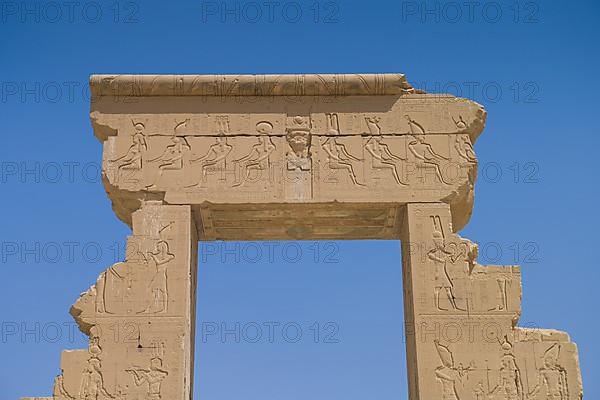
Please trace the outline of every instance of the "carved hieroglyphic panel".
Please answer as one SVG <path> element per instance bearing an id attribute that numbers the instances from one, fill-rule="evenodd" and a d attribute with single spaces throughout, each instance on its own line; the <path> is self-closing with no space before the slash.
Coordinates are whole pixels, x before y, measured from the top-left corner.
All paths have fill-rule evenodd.
<path id="1" fill-rule="evenodd" d="M 100 275 L 96 283 L 76 302 L 71 311 L 80 327 L 90 338 L 88 350 L 64 351 L 61 363 L 62 374 L 55 380 L 54 394 L 58 399 L 100 399 L 109 398 L 132 400 L 178 398 L 189 398 L 191 391 L 191 376 L 193 372 L 193 332 L 195 305 L 195 285 L 197 241 L 195 224 L 189 207 L 164 205 L 158 202 L 150 202 L 133 215 L 133 234 L 127 241 L 125 261 L 114 264 Z"/>
<path id="2" fill-rule="evenodd" d="M 406 210 L 403 237 L 403 255 L 409 372 L 409 388 L 412 399 L 474 400 L 485 399 L 517 400 L 534 399 L 580 400 L 582 390 L 576 347 L 565 334 L 555 331 L 515 328 L 520 314 L 521 290 L 521 276 L 518 267 L 481 266 L 476 261 L 477 247 L 469 241 L 461 238 L 452 231 L 449 206 L 444 204 L 408 204 Z"/>

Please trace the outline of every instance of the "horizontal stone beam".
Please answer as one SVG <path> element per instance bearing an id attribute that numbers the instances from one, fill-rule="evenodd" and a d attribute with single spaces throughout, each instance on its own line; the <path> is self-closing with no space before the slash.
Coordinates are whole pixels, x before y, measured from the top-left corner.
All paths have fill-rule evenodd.
<path id="1" fill-rule="evenodd" d="M 388 74 L 299 74 L 277 75 L 92 75 L 90 79 L 91 92 L 93 97 L 120 95 L 124 96 L 305 96 L 324 95 L 333 96 L 356 95 L 399 95 L 415 91 L 402 74 L 392 73 Z"/>

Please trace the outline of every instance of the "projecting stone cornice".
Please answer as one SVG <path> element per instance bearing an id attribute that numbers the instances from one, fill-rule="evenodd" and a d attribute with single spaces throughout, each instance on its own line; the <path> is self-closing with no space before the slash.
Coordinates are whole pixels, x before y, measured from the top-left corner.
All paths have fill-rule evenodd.
<path id="1" fill-rule="evenodd" d="M 385 74 L 306 74 L 268 75 L 91 75 L 90 80 L 92 97 L 113 96 L 261 96 L 343 96 L 366 95 L 399 95 L 418 92 L 407 82 L 405 75 L 397 73 Z"/>

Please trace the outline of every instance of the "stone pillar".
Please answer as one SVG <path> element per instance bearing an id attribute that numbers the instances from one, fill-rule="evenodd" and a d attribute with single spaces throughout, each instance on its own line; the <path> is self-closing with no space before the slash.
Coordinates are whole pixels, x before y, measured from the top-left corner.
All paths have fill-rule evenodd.
<path id="1" fill-rule="evenodd" d="M 78 399 L 160 400 L 190 400 L 192 395 L 195 325 L 195 294 L 197 274 L 197 231 L 190 206 L 164 205 L 160 202 L 148 202 L 132 215 L 133 233 L 127 240 L 126 260 L 115 264 L 102 273 L 97 282 L 70 309 L 81 330 L 90 337 L 88 350 L 63 351 L 61 362 L 62 374 L 57 377 L 54 387 L 54 398 L 63 400 Z"/>
<path id="2" fill-rule="evenodd" d="M 455 234 L 452 229 L 450 207 L 443 203 L 416 203 L 406 205 L 403 220 L 402 247 L 409 384 L 409 400 L 483 400 L 491 399 L 514 400 L 579 400 L 583 394 L 576 345 L 571 343 L 566 333 L 552 330 L 515 328 L 520 315 L 521 285 L 520 269 L 516 266 L 483 266 L 476 263 L 477 246 Z"/>

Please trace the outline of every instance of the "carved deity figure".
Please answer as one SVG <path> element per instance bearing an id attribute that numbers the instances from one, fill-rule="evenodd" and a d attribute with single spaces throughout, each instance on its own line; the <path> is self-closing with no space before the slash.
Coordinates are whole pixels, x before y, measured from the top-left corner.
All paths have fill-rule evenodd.
<path id="1" fill-rule="evenodd" d="M 287 128 L 286 139 L 291 150 L 286 153 L 287 166 L 287 170 L 292 171 L 309 171 L 311 168 L 311 155 L 310 151 L 311 141 L 311 128 L 310 119 L 296 115 L 290 122 L 291 126 Z M 336 114 L 327 114 L 327 128 L 329 133 L 337 134 L 339 130 L 339 124 Z"/>
<path id="2" fill-rule="evenodd" d="M 366 143 L 365 147 L 372 157 L 372 169 L 387 169 L 391 171 L 397 183 L 403 185 L 409 185 L 401 179 L 397 169 L 396 161 L 405 161 L 406 159 L 393 154 L 387 145 L 383 142 L 383 138 L 380 136 L 372 136 Z"/>
<path id="3" fill-rule="evenodd" d="M 245 156 L 234 161 L 239 163 L 243 172 L 240 181 L 232 186 L 234 187 L 241 186 L 244 182 L 249 181 L 252 171 L 269 171 L 270 165 L 270 156 L 276 148 L 268 135 L 257 136 L 257 144 L 253 145 L 249 153 Z"/>
<path id="4" fill-rule="evenodd" d="M 175 258 L 174 254 L 170 253 L 168 243 L 161 239 L 157 244 L 155 250 L 149 254 L 156 267 L 156 272 L 152 278 L 149 285 L 150 303 L 144 312 L 149 313 L 157 313 L 166 312 L 168 307 L 167 269 L 169 262 Z"/>
<path id="5" fill-rule="evenodd" d="M 379 125 L 380 119 L 379 117 L 365 117 L 365 119 L 369 131 L 372 136 L 376 136 L 381 135 L 381 129 Z"/>
<path id="6" fill-rule="evenodd" d="M 464 367 L 462 365 L 455 366 L 453 355 L 449 348 L 439 343 L 436 339 L 434 343 L 442 364 L 435 369 L 435 376 L 442 387 L 442 396 L 441 400 L 460 400 L 457 385 L 457 383 L 462 384 L 463 378 L 475 368 L 471 365 Z"/>
<path id="7" fill-rule="evenodd" d="M 445 241 L 443 234 L 440 230 L 437 229 L 432 232 L 432 239 L 435 247 L 429 251 L 427 255 L 429 259 L 433 261 L 436 267 L 435 274 L 435 280 L 434 299 L 436 308 L 441 311 L 447 311 L 447 309 L 441 306 L 441 292 L 444 291 L 450 304 L 454 310 L 466 311 L 465 309 L 458 306 L 454 292 L 454 284 L 448 272 L 448 262 L 455 263 L 451 252 L 446 250 Z"/>
<path id="8" fill-rule="evenodd" d="M 538 382 L 530 394 L 530 397 L 536 396 L 542 389 L 542 386 L 545 390 L 545 395 L 544 400 L 566 400 L 569 398 L 567 381 L 567 374 L 565 368 L 558 364 L 560 349 L 559 345 L 555 344 L 545 352 L 543 360 L 543 367 L 538 370 Z"/>
<path id="9" fill-rule="evenodd" d="M 499 371 L 499 383 L 491 390 L 490 394 L 495 395 L 500 395 L 503 400 L 523 400 L 524 396 L 521 374 L 516 362 L 516 358 L 512 351 L 513 347 L 506 337 L 503 344 L 502 342 L 502 348 L 504 353 L 501 359 L 501 363 Z"/>
<path id="10" fill-rule="evenodd" d="M 470 164 L 477 164 L 477 160 L 474 149 L 469 139 L 468 135 L 457 135 L 455 141 L 455 148 L 460 157 L 465 161 Z"/>
<path id="11" fill-rule="evenodd" d="M 413 135 L 424 135 L 426 132 L 423 126 L 414 120 L 408 115 L 405 115 L 405 118 L 408 122 L 410 133 Z"/>
<path id="12" fill-rule="evenodd" d="M 307 171 L 311 169 L 311 164 L 309 148 L 310 146 L 310 133 L 303 131 L 290 131 L 287 135 L 287 140 L 291 150 L 287 152 L 286 156 L 287 162 L 287 169 L 291 171 Z"/>
<path id="13" fill-rule="evenodd" d="M 172 144 L 167 147 L 161 155 L 149 161 L 150 163 L 159 162 L 159 171 L 155 180 L 153 183 L 147 186 L 150 189 L 154 189 L 165 170 L 181 170 L 184 166 L 184 152 L 192 150 L 185 137 L 174 136 L 171 138 Z"/>
<path id="14" fill-rule="evenodd" d="M 226 168 L 226 159 L 234 147 L 227 143 L 226 137 L 222 136 L 215 137 L 216 143 L 210 146 L 206 154 L 203 156 L 190 160 L 190 164 L 201 163 L 201 178 L 196 182 L 186 186 L 187 187 L 196 186 L 205 181 L 208 172 L 219 171 L 224 171 Z"/>
<path id="15" fill-rule="evenodd" d="M 443 177 L 440 165 L 441 161 L 450 159 L 435 152 L 431 144 L 427 143 L 423 135 L 418 135 L 413 137 L 413 139 L 408 145 L 409 150 L 414 157 L 415 163 L 418 167 L 433 169 L 438 179 L 443 183 L 447 183 Z"/>
<path id="16" fill-rule="evenodd" d="M 335 171 L 338 170 L 344 170 L 348 173 L 352 182 L 356 185 L 361 186 L 365 186 L 365 184 L 359 182 L 355 173 L 352 161 L 363 161 L 349 153 L 344 145 L 338 142 L 336 137 L 330 137 L 323 143 L 322 147 L 328 155 L 328 164 L 329 168 Z"/>
<path id="17" fill-rule="evenodd" d="M 115 159 L 109 161 L 110 164 L 115 163 L 117 166 L 117 176 L 119 176 L 122 170 L 141 170 L 143 163 L 143 157 L 147 149 L 147 144 L 144 132 L 145 125 L 141 123 L 134 123 L 134 132 L 132 136 L 132 144 L 124 155 Z"/>
<path id="18" fill-rule="evenodd" d="M 104 386 L 103 376 L 101 372 L 101 362 L 97 357 L 92 357 L 88 360 L 88 364 L 83 372 L 81 386 L 78 400 L 95 400 L 109 398 L 107 399 L 112 399 L 115 397 L 108 393 Z"/>
<path id="19" fill-rule="evenodd" d="M 168 376 L 168 372 L 163 367 L 163 363 L 162 359 L 158 357 L 151 358 L 149 369 L 145 369 L 136 367 L 126 370 L 128 372 L 132 374 L 136 386 L 140 386 L 147 383 L 148 387 L 147 396 L 145 400 L 161 400 L 161 388 L 163 380 Z"/>

